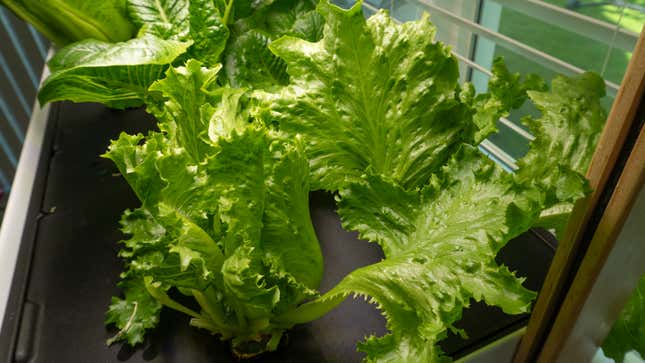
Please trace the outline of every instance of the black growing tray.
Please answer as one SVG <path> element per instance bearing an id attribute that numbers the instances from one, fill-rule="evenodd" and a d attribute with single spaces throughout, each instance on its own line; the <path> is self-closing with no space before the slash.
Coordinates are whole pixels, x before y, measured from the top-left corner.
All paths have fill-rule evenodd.
<path id="1" fill-rule="evenodd" d="M 136 198 L 110 161 L 98 156 L 105 151 L 110 139 L 115 139 L 122 130 L 131 133 L 144 132 L 155 127 L 154 121 L 141 110 L 115 111 L 96 104 L 57 103 L 52 106 L 26 225 L 5 318 L 0 333 L 0 360 L 6 362 L 234 362 L 227 344 L 207 333 L 188 326 L 188 317 L 168 309 L 163 309 L 160 325 L 150 333 L 144 344 L 134 348 L 119 344 L 108 347 L 104 342 L 116 332 L 104 328 L 103 321 L 111 296 L 120 294 L 116 284 L 122 265 L 117 257 L 118 241 L 123 237 L 117 223 L 123 210 L 139 206 Z M 286 336 L 276 352 L 266 354 L 253 360 L 259 362 L 358 362 L 362 356 L 355 348 L 357 342 L 372 333 L 381 335 L 386 332 L 384 319 L 373 306 L 361 300 L 347 300 L 326 316 L 314 322 L 294 327 Z M 333 195 L 314 191 L 310 199 L 311 216 L 322 247 L 326 269 L 320 290 L 324 293 L 355 268 L 376 262 L 383 257 L 379 247 L 357 239 L 356 234 L 343 231 L 334 210 Z M 494 307 L 473 303 L 457 325 L 469 334 L 467 341 L 451 335 L 440 346 L 454 358 L 459 358 L 526 324 L 527 315 L 509 316 Z M 555 242 L 548 232 L 531 230 L 508 244 L 500 253 L 498 260 L 527 278 L 525 286 L 536 291 L 541 287 L 553 254 Z"/>

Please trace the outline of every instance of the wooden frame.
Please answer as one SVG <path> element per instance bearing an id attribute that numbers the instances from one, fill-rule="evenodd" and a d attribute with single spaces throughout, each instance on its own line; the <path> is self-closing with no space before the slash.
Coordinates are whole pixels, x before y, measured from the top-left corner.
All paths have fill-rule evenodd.
<path id="1" fill-rule="evenodd" d="M 569 276 L 574 276 L 577 269 L 577 263 L 588 249 L 590 238 L 584 238 L 596 228 L 590 222 L 591 218 L 601 205 L 600 198 L 608 186 L 609 177 L 616 168 L 616 163 L 623 148 L 628 134 L 635 122 L 635 117 L 645 89 L 645 28 L 644 26 L 612 108 L 586 176 L 593 190 L 591 195 L 576 203 L 565 232 L 556 253 L 530 318 L 526 333 L 520 342 L 513 361 L 515 363 L 534 361 L 540 356 L 542 349 L 547 349 L 542 357 L 552 358 L 560 350 L 552 344 L 556 336 L 566 335 L 566 326 L 558 325 L 562 332 L 554 334 L 549 346 L 546 345 L 548 332 L 555 327 L 554 323 L 570 286 Z M 571 316 L 566 319 L 575 319 Z"/>
<path id="2" fill-rule="evenodd" d="M 576 360 L 583 362 L 590 361 L 597 347 L 601 344 L 617 316 L 618 309 L 609 322 L 605 318 L 602 324 L 594 324 L 593 328 L 581 328 L 577 330 L 594 329 L 601 332 L 581 332 L 577 335 L 594 336 L 593 342 L 584 347 L 573 347 L 573 342 L 568 344 L 574 334 L 575 328 L 583 317 L 582 312 L 601 274 L 614 277 L 613 285 L 626 285 L 630 287 L 622 295 L 621 303 L 616 305 L 622 306 L 637 284 L 645 270 L 641 261 L 634 262 L 638 265 L 635 269 L 632 255 L 629 259 L 624 255 L 630 252 L 634 255 L 644 255 L 645 245 L 620 246 L 623 251 L 616 251 L 615 244 L 618 236 L 621 232 L 636 200 L 643 191 L 645 180 L 645 127 L 641 127 L 640 132 L 601 219 L 598 224 L 590 245 L 570 288 L 539 356 L 538 362 L 554 362 L 563 359 L 563 347 L 568 346 L 568 356 L 573 355 Z M 619 259 L 623 263 L 609 265 L 612 271 L 602 270 L 610 254 L 623 254 Z M 595 293 L 603 296 L 604 305 L 610 305 L 617 297 L 606 294 Z M 645 118 L 645 102 L 641 102 L 638 115 Z M 588 314 L 583 319 L 588 320 L 590 316 L 606 315 L 601 313 Z M 598 304 L 600 299 L 591 302 Z M 629 242 L 637 242 L 633 239 Z"/>

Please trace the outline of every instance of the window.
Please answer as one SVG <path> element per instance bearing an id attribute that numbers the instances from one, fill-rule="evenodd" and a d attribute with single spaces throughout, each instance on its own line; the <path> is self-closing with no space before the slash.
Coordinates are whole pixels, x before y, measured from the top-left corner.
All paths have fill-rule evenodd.
<path id="1" fill-rule="evenodd" d="M 493 59 L 502 55 L 511 71 L 523 73 L 537 73 L 549 82 L 556 74 L 572 75 L 588 70 L 595 71 L 605 78 L 607 86 L 607 95 L 603 101 L 605 108 L 609 110 L 638 38 L 638 33 L 645 22 L 645 2 L 641 0 L 605 2 L 566 0 L 480 0 L 476 1 L 458 0 L 368 0 L 363 5 L 372 12 L 380 8 L 388 8 L 393 16 L 402 21 L 416 19 L 424 12 L 431 13 L 431 21 L 437 26 L 437 39 L 451 45 L 459 61 L 463 80 L 472 82 L 479 92 L 485 92 Z M 508 169 L 514 169 L 516 160 L 524 154 L 532 137 L 520 120 L 523 115 L 537 115 L 538 111 L 528 103 L 498 123 L 499 132 L 482 143 L 482 150 Z"/>
<path id="2" fill-rule="evenodd" d="M 10 189 L 31 114 L 47 51 L 48 43 L 34 28 L 25 24 L 4 7 L 0 7 L 0 72 L 0 102 L 0 221 L 6 206 Z"/>

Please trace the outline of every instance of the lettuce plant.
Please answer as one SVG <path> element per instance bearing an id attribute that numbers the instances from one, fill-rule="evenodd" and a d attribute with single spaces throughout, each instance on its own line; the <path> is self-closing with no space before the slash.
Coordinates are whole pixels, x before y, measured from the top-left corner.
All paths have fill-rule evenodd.
<path id="1" fill-rule="evenodd" d="M 604 84 L 598 76 L 588 73 L 576 78 L 557 77 L 548 93 L 534 76 L 522 82 L 497 62 L 488 95 L 473 96 L 471 86 L 458 87 L 457 63 L 446 47 L 427 38 L 435 31 L 426 19 L 397 26 L 383 11 L 365 20 L 358 5 L 347 11 L 323 3 L 319 8 L 327 23 L 322 40 L 316 43 L 284 36 L 269 47 L 286 61 L 292 84 L 275 93 L 256 92 L 261 102 L 258 115 L 288 133 L 302 135 L 309 155 L 314 187 L 338 190 L 339 214 L 346 229 L 357 230 L 362 238 L 380 244 L 386 257 L 379 263 L 355 270 L 329 292 L 283 316 L 284 321 L 305 322 L 324 314 L 351 294 L 369 296 L 384 314 L 390 334 L 379 338 L 371 337 L 359 346 L 369 361 L 406 362 L 442 360 L 436 341 L 443 339 L 473 298 L 514 314 L 528 311 L 534 294 L 522 287 L 520 279 L 494 261 L 497 252 L 511 239 L 536 224 L 542 211 L 560 203 L 571 203 L 589 191 L 583 173 L 605 119 L 597 99 L 604 94 Z M 511 108 L 521 105 L 527 95 L 542 112 L 540 120 L 525 118 L 536 137 L 515 174 L 505 172 L 472 147 L 494 129 L 493 122 Z"/>
<path id="2" fill-rule="evenodd" d="M 114 161 L 141 201 L 141 208 L 125 213 L 121 222 L 124 232 L 130 235 L 119 254 L 128 261 L 120 285 L 124 291 L 125 299 L 113 298 L 106 322 L 115 324 L 122 329 L 112 340 L 125 339 L 131 344 L 142 342 L 144 330 L 155 326 L 162 304 L 192 316 L 191 325 L 208 330 L 224 339 L 232 339 L 233 348 L 242 356 L 254 352 L 246 346 L 251 342 L 261 343 L 261 350 L 274 350 L 284 330 L 294 324 L 274 320 L 275 316 L 292 310 L 306 298 L 313 297 L 322 276 L 322 255 L 309 216 L 309 171 L 300 140 L 285 142 L 274 132 L 255 124 L 249 124 L 243 115 L 238 115 L 240 92 L 232 89 L 217 89 L 213 82 L 219 69 L 206 69 L 197 61 L 189 60 L 185 66 L 169 69 L 166 78 L 153 84 L 151 88 L 162 99 L 158 116 L 160 132 L 150 132 L 147 136 L 122 134 L 110 147 L 105 156 Z M 202 309 L 198 313 L 168 297 L 167 292 L 171 287 L 195 300 Z"/>
<path id="3" fill-rule="evenodd" d="M 616 362 L 624 362 L 628 361 L 626 354 L 631 352 L 631 356 L 637 353 L 641 357 L 645 356 L 645 276 L 643 276 L 632 295 L 622 309 L 616 321 L 602 344 L 602 348 L 606 356 L 610 357 Z"/>
<path id="4" fill-rule="evenodd" d="M 113 160 L 142 203 L 139 209 L 124 212 L 121 224 L 129 238 L 121 243 L 125 268 L 120 285 L 125 295 L 113 299 L 105 320 L 120 330 L 108 343 L 123 339 L 132 344 L 142 343 L 146 330 L 156 327 L 162 306 L 191 315 L 191 324 L 230 341 L 235 354 L 244 357 L 276 349 L 283 333 L 292 326 L 319 318 L 350 296 L 363 296 L 376 305 L 386 318 L 388 335 L 368 338 L 357 346 L 373 362 L 434 362 L 447 360 L 436 344 L 450 332 L 472 300 L 483 301 L 510 314 L 528 312 L 535 294 L 522 286 L 523 280 L 494 260 L 499 250 L 512 238 L 545 221 L 544 212 L 567 209 L 589 191 L 584 174 L 605 118 L 598 99 L 605 93 L 603 79 L 589 72 L 574 78 L 559 76 L 552 81 L 550 92 L 539 77 L 511 74 L 500 60 L 495 62 L 488 93 L 476 94 L 471 83 L 459 84 L 457 61 L 448 47 L 433 40 L 435 30 L 428 18 L 397 25 L 384 10 L 365 20 L 360 2 L 346 11 L 326 1 L 181 1 L 127 2 L 130 19 L 139 29 L 137 37 L 119 44 L 86 40 L 62 49 L 51 63 L 53 73 L 41 89 L 40 100 L 98 101 L 119 108 L 143 105 L 159 120 L 159 130 L 145 135 L 121 135 L 104 155 Z M 316 291 L 322 275 L 322 256 L 308 213 L 308 192 L 319 188 L 335 193 L 343 226 L 383 248 L 384 260 L 355 270 L 323 295 Z M 480 153 L 476 146 L 494 131 L 497 120 L 530 99 L 543 116 L 523 119 L 535 136 L 516 173 L 508 173 Z M 196 311 L 179 302 L 192 298 L 200 308 Z"/>
<path id="5" fill-rule="evenodd" d="M 163 78 L 165 70 L 170 66 L 183 64 L 189 59 L 195 59 L 207 66 L 215 66 L 221 62 L 225 64 L 225 75 L 221 75 L 220 85 L 230 84 L 236 87 L 267 87 L 288 82 L 283 61 L 269 51 L 266 46 L 272 40 L 284 35 L 297 35 L 313 41 L 320 37 L 323 21 L 312 0 L 265 0 L 261 1 L 239 0 L 171 0 L 165 1 L 127 0 L 127 11 L 132 22 L 138 30 L 135 38 L 116 43 L 92 36 L 62 48 L 49 63 L 52 73 L 42 86 L 39 97 L 41 103 L 63 100 L 78 102 L 101 102 L 113 108 L 125 108 L 143 105 L 148 95 L 148 88 L 154 81 Z"/>

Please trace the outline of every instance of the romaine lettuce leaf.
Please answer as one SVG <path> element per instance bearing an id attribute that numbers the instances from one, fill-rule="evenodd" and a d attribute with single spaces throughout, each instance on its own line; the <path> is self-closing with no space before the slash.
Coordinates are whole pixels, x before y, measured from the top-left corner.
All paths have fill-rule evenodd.
<path id="1" fill-rule="evenodd" d="M 178 38 L 183 38 L 187 36 L 189 31 L 189 17 L 188 0 L 157 0 L 153 1 L 147 0 L 126 0 L 127 13 L 136 25 L 145 32 L 151 32 L 160 37 L 174 36 Z"/>
<path id="2" fill-rule="evenodd" d="M 165 70 L 177 57 L 186 52 L 191 43 L 162 39 L 149 35 L 120 43 L 112 44 L 90 40 L 72 44 L 62 50 L 51 61 L 53 72 L 42 85 L 38 95 L 41 104 L 62 100 L 70 100 L 76 102 L 101 102 L 110 107 L 122 109 L 141 105 L 147 95 L 149 86 L 162 75 Z"/>
<path id="3" fill-rule="evenodd" d="M 122 43 L 110 43 L 93 40 L 85 40 L 72 44 L 58 52 L 49 63 L 53 72 L 43 85 L 39 93 L 39 99 L 41 103 L 63 100 L 70 100 L 76 102 L 100 102 L 112 108 L 123 108 L 140 106 L 144 103 L 150 85 L 162 77 L 169 64 L 195 59 L 208 66 L 216 66 L 225 47 L 230 32 L 220 14 L 220 10 L 212 1 L 204 0 L 172 0 L 164 1 L 130 0 L 128 4 L 128 13 L 136 25 L 140 27 L 138 37 Z"/>
<path id="4" fill-rule="evenodd" d="M 296 36 L 311 41 L 316 41 L 321 38 L 324 21 L 320 13 L 316 11 L 317 0 L 279 0 L 259 8 L 247 17 L 237 20 L 231 27 L 232 33 L 225 55 L 225 71 L 228 82 L 234 87 L 241 87 L 269 89 L 288 84 L 289 79 L 284 61 L 275 55 L 268 49 L 268 45 L 274 40 L 285 35 Z"/>
<path id="5" fill-rule="evenodd" d="M 220 55 L 224 49 L 229 35 L 229 31 L 222 13 L 227 8 L 221 9 L 213 0 L 164 0 L 160 1 L 140 0 L 128 0 L 128 10 L 130 15 L 139 27 L 139 36 L 151 34 L 160 38 L 191 42 L 192 44 L 185 57 L 187 59 L 196 59 L 208 66 L 215 66 L 219 61 Z"/>
<path id="6" fill-rule="evenodd" d="M 125 41 L 131 38 L 136 29 L 126 14 L 125 1 L 121 0 L 53 0 L 44 1 L 40 0 L 0 0 L 0 3 L 10 9 L 19 17 L 33 25 L 40 32 L 59 46 L 64 46 L 77 41 L 92 39 L 105 42 L 114 42 Z"/>

